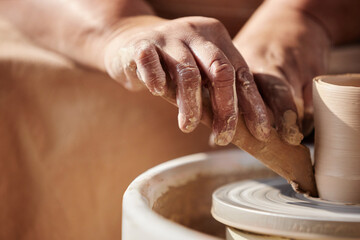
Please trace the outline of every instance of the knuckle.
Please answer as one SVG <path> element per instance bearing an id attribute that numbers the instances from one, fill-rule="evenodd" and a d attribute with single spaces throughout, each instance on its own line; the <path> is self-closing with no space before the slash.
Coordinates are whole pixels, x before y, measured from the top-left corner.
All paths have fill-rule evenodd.
<path id="1" fill-rule="evenodd" d="M 146 44 L 148 45 L 141 45 L 137 50 L 135 54 L 135 59 L 137 63 L 144 66 L 145 67 L 150 65 L 150 66 L 157 62 L 158 60 L 157 52 L 156 51 L 152 45 L 150 45 Z"/>
<path id="2" fill-rule="evenodd" d="M 235 74 L 233 66 L 229 63 L 223 60 L 219 59 L 216 59 L 211 63 L 210 68 L 210 72 L 213 76 L 212 83 L 214 87 L 219 87 L 217 88 L 233 86 L 235 78 Z"/>
<path id="3" fill-rule="evenodd" d="M 123 78 L 124 74 L 124 71 L 122 63 L 119 57 L 115 57 L 111 60 L 113 61 L 106 62 L 106 67 L 107 71 L 111 78 L 112 78 L 118 81 L 118 80 Z"/>
<path id="4" fill-rule="evenodd" d="M 224 27 L 223 25 L 218 19 L 210 17 L 206 17 L 203 19 L 205 19 L 207 23 L 213 26 L 218 27 Z"/>
<path id="5" fill-rule="evenodd" d="M 186 17 L 187 21 L 182 22 L 183 25 L 184 23 L 186 28 L 197 31 L 201 29 L 204 30 L 204 28 L 207 29 L 211 29 L 211 31 L 215 31 L 219 33 L 223 33 L 226 32 L 226 29 L 222 22 L 215 18 L 209 17 L 202 17 L 196 16 L 198 17 Z"/>
<path id="6" fill-rule="evenodd" d="M 160 79 L 158 75 L 154 73 L 150 74 L 149 74 L 146 79 L 146 83 L 149 87 L 153 87 L 156 86 Z"/>
<path id="7" fill-rule="evenodd" d="M 133 70 L 133 66 L 136 65 L 132 62 L 130 62 L 125 65 L 121 63 L 116 59 L 108 66 L 107 67 L 107 71 L 111 78 L 122 85 L 127 89 L 131 91 L 135 91 L 139 90 L 139 86 L 138 85 L 134 83 L 135 81 L 129 76 L 132 75 L 127 73 L 129 73 Z"/>
<path id="8" fill-rule="evenodd" d="M 182 23 L 184 27 L 192 30 L 196 30 L 198 29 L 198 25 L 194 22 L 190 21 L 185 21 L 187 22 L 182 22 Z"/>
<path id="9" fill-rule="evenodd" d="M 273 93 L 274 94 L 279 94 L 281 93 L 282 95 L 287 94 L 285 95 L 291 94 L 291 90 L 289 85 L 283 81 L 279 80 L 272 82 L 270 82 L 268 87 L 269 91 Z"/>
<path id="10" fill-rule="evenodd" d="M 160 87 L 159 86 L 163 85 L 165 81 L 165 76 L 163 76 L 164 74 L 160 72 L 156 72 L 149 74 L 146 79 L 146 84 L 148 88 L 152 91 L 153 91 Z M 158 92 L 159 90 L 159 89 L 157 90 Z"/>
<path id="11" fill-rule="evenodd" d="M 200 80 L 201 79 L 200 72 L 196 66 L 189 65 L 183 64 L 177 64 L 176 69 L 178 74 L 181 81 L 185 83 L 195 83 L 197 84 Z"/>
<path id="12" fill-rule="evenodd" d="M 140 83 L 136 80 L 130 77 L 125 76 L 125 77 L 120 80 L 120 78 L 118 81 L 123 87 L 130 91 L 135 92 L 139 91 L 145 88 L 145 86 L 144 85 Z"/>
<path id="13" fill-rule="evenodd" d="M 211 28 L 218 33 L 224 33 L 228 31 L 226 29 L 222 22 L 217 19 L 213 18 L 207 18 L 208 23 Z"/>
<path id="14" fill-rule="evenodd" d="M 247 90 L 252 87 L 256 86 L 254 79 L 251 73 L 249 68 L 247 67 L 242 67 L 237 70 L 237 86 L 242 88 L 246 90 Z"/>
<path id="15" fill-rule="evenodd" d="M 118 54 L 111 58 L 105 60 L 105 67 L 107 72 L 113 80 L 122 85 L 126 89 L 132 91 L 138 91 L 144 88 L 143 84 L 139 82 L 136 76 L 136 64 L 133 57 L 133 51 L 129 48 L 123 48 L 125 49 L 120 49 Z"/>

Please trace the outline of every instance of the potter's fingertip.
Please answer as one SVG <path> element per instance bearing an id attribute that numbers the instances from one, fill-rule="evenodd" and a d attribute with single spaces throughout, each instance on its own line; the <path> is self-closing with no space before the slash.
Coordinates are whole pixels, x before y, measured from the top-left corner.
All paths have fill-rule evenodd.
<path id="1" fill-rule="evenodd" d="M 151 93 L 155 96 L 163 96 L 165 93 L 165 88 L 161 86 L 162 87 L 154 87 L 151 91 Z"/>
<path id="2" fill-rule="evenodd" d="M 257 139 L 261 141 L 266 142 L 270 141 L 271 132 L 271 128 L 269 124 L 263 123 L 262 124 L 258 124 L 260 125 L 256 128 Z"/>
<path id="3" fill-rule="evenodd" d="M 229 131 L 224 131 L 219 133 L 216 135 L 214 140 L 215 140 L 216 145 L 223 146 L 225 146 L 229 144 L 232 140 L 235 134 L 235 131 L 233 130 L 227 130 Z"/>
<path id="4" fill-rule="evenodd" d="M 291 110 L 286 110 L 288 111 L 285 111 L 282 117 L 281 126 L 281 130 L 280 134 L 282 139 L 286 142 L 291 145 L 299 145 L 303 139 L 304 137 L 300 130 L 300 127 L 299 127 L 297 122 L 298 118 L 296 113 L 295 112 Z"/>
<path id="5" fill-rule="evenodd" d="M 270 141 L 271 131 L 271 126 L 270 121 L 267 116 L 266 114 L 261 114 L 258 118 L 258 120 L 255 129 L 256 134 L 256 138 L 261 141 L 266 142 Z"/>
<path id="6" fill-rule="evenodd" d="M 261 115 L 256 117 L 256 121 L 251 118 L 245 118 L 246 125 L 248 129 L 252 136 L 256 138 L 258 140 L 263 142 L 267 142 L 270 140 L 271 132 L 271 127 L 270 123 L 265 115 Z"/>
<path id="7" fill-rule="evenodd" d="M 179 111 L 178 117 L 178 121 L 179 127 L 183 133 L 189 133 L 195 130 L 199 123 L 199 119 L 195 117 L 188 117 L 184 114 L 180 112 Z"/>
<path id="8" fill-rule="evenodd" d="M 297 146 L 295 145 L 300 145 L 301 141 L 305 138 L 304 137 L 300 132 L 297 134 L 283 136 L 283 138 L 282 139 L 289 144 L 292 145 Z"/>
<path id="9" fill-rule="evenodd" d="M 288 129 L 281 134 L 281 136 L 282 140 L 286 142 L 291 145 L 299 145 L 303 139 L 304 137 L 302 133 L 300 131 L 298 127 L 297 128 L 293 127 L 295 128 Z"/>
<path id="10" fill-rule="evenodd" d="M 299 145 L 303 139 L 304 137 L 300 130 L 299 126 L 295 124 L 296 125 L 288 126 L 283 126 L 282 131 L 280 134 L 282 140 L 286 142 L 291 145 Z"/>

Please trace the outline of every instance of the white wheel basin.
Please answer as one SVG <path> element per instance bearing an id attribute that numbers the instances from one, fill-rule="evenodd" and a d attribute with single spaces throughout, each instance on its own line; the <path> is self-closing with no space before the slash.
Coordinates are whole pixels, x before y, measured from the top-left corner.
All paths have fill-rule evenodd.
<path id="1" fill-rule="evenodd" d="M 143 173 L 130 184 L 124 195 L 123 202 L 123 240 L 145 239 L 149 240 L 190 239 L 218 239 L 225 238 L 225 226 L 215 221 L 210 214 L 212 193 L 217 188 L 229 182 L 245 179 L 249 179 L 274 177 L 275 174 L 263 166 L 260 162 L 241 150 L 227 150 L 213 153 L 203 153 L 182 157 L 159 165 Z"/>

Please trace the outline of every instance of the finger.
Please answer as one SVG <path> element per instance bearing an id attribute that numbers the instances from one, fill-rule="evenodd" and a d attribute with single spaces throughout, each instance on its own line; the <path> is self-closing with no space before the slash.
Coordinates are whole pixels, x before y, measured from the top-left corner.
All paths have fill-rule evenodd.
<path id="1" fill-rule="evenodd" d="M 134 47 L 129 47 L 127 48 L 122 48 L 113 53 L 110 50 L 110 54 L 105 58 L 105 66 L 108 73 L 111 77 L 122 85 L 127 89 L 133 91 L 137 91 L 145 88 L 144 84 L 141 81 L 140 82 L 136 73 L 136 64 L 134 60 Z"/>
<path id="2" fill-rule="evenodd" d="M 230 143 L 234 136 L 238 117 L 237 99 L 235 85 L 235 74 L 233 66 L 221 50 L 210 42 L 201 40 L 193 40 L 188 44 L 198 64 L 210 82 L 209 89 L 211 100 L 214 117 L 213 122 L 213 131 L 215 143 L 219 145 L 226 145 Z"/>
<path id="3" fill-rule="evenodd" d="M 303 72 L 298 70 L 300 69 L 299 63 L 294 55 L 296 54 L 286 54 L 286 57 L 285 62 L 286 63 L 275 66 L 275 68 L 279 73 L 280 74 L 281 72 L 282 79 L 286 79 L 286 81 L 291 87 L 292 94 L 294 102 L 296 106 L 298 119 L 297 123 L 298 122 L 300 130 L 302 129 L 302 122 L 304 115 L 304 110 L 303 91 L 302 84 L 300 80 L 301 79 L 303 79 Z"/>
<path id="4" fill-rule="evenodd" d="M 173 80 L 175 80 L 177 87 L 176 94 L 177 104 L 179 108 L 178 121 L 180 129 L 185 133 L 192 132 L 198 125 L 201 119 L 202 108 L 201 91 L 201 76 L 197 64 L 188 48 L 181 41 L 170 43 L 163 47 L 161 53 L 170 75 Z"/>
<path id="5" fill-rule="evenodd" d="M 242 67 L 237 70 L 237 83 L 236 85 L 240 108 L 244 117 L 245 122 L 249 130 L 252 134 L 256 138 L 261 141 L 268 141 L 271 133 L 270 116 L 269 116 L 264 102 L 259 92 L 254 80 L 253 76 L 247 67 Z"/>
<path id="6" fill-rule="evenodd" d="M 269 115 L 265 104 L 259 92 L 256 84 L 247 64 L 242 56 L 235 46 L 233 45 L 232 40 L 229 35 L 225 35 L 219 43 L 220 47 L 226 55 L 234 67 L 236 74 L 236 85 L 239 108 L 243 116 L 248 129 L 254 137 L 261 141 L 268 141 L 270 137 L 271 129 L 271 120 Z"/>
<path id="7" fill-rule="evenodd" d="M 314 121 L 313 117 L 314 111 L 313 105 L 312 90 L 312 82 L 309 82 L 304 88 L 303 94 L 304 104 L 304 114 L 302 126 L 302 131 L 304 135 L 305 136 L 309 135 L 312 131 L 314 127 Z"/>
<path id="8" fill-rule="evenodd" d="M 140 80 L 143 81 L 152 94 L 159 96 L 164 95 L 166 88 L 166 75 L 162 67 L 158 53 L 156 48 L 154 44 L 150 43 L 149 41 L 143 40 L 135 45 L 135 54 L 134 59 L 137 66 L 137 75 Z"/>
<path id="9" fill-rule="evenodd" d="M 303 139 L 303 135 L 300 133 L 297 110 L 290 87 L 286 81 L 279 76 L 272 75 L 266 74 L 254 74 L 256 82 L 265 100 L 273 112 L 275 117 L 275 124 L 281 138 L 288 143 L 294 145 L 299 145 L 302 139 Z"/>

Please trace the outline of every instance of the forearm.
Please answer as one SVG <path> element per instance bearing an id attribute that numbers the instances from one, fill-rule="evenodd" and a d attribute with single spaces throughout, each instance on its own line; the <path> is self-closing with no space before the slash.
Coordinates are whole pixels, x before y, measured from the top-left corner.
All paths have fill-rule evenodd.
<path id="1" fill-rule="evenodd" d="M 123 19 L 131 16 L 144 15 L 154 15 L 152 10 L 143 0 L 72 0 L 74 1 L 62 0 L 4 0 L 0 2 L 0 15 L 11 22 L 32 39 L 43 46 L 61 53 L 86 65 L 98 68 L 103 68 L 102 48 L 107 35 L 110 35 L 114 25 L 119 25 Z"/>
<path id="2" fill-rule="evenodd" d="M 334 44 L 346 43 L 360 40 L 360 16 L 359 12 L 360 6 L 360 1 L 356 0 L 325 0 L 327 1 L 319 0 L 267 0 L 270 2 L 277 5 L 281 4 L 300 10 L 316 21 L 325 28 Z"/>

